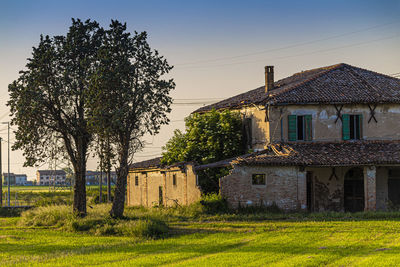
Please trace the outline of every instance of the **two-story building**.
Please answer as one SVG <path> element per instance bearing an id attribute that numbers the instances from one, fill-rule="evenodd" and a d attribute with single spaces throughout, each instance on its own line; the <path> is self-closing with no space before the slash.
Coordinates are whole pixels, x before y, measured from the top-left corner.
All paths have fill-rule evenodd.
<path id="1" fill-rule="evenodd" d="M 67 185 L 66 172 L 63 170 L 37 170 L 36 177 L 37 185 L 51 185 L 55 186 L 60 185 Z"/>
<path id="2" fill-rule="evenodd" d="M 244 93 L 196 110 L 201 113 L 215 109 L 219 110 L 226 109 L 236 110 L 243 115 L 248 148 L 257 152 L 249 156 L 240 157 L 230 162 L 232 169 L 230 174 L 220 180 L 220 192 L 233 207 L 251 205 L 270 205 L 274 203 L 286 210 L 302 209 L 312 211 L 342 211 L 385 210 L 400 204 L 400 79 L 345 64 L 340 64 L 301 72 L 278 81 L 274 81 L 274 67 L 269 65 L 265 69 L 265 86 Z"/>

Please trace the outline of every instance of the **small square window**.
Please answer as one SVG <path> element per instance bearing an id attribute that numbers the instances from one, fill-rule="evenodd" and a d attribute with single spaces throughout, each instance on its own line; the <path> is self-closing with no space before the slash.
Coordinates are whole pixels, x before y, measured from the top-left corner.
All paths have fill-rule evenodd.
<path id="1" fill-rule="evenodd" d="M 265 185 L 266 183 L 265 174 L 252 174 L 252 184 L 255 185 Z"/>
<path id="2" fill-rule="evenodd" d="M 173 177 L 172 181 L 174 186 L 176 186 L 176 174 L 173 174 L 173 175 L 172 179 Z"/>
<path id="3" fill-rule="evenodd" d="M 138 186 L 139 182 L 138 176 L 135 176 L 135 186 Z"/>

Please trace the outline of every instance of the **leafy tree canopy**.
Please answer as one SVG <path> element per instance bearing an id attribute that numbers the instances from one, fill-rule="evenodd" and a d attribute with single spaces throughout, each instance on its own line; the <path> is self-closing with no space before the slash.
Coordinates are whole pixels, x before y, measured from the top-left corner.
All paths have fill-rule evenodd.
<path id="1" fill-rule="evenodd" d="M 166 164 L 170 164 L 183 161 L 194 161 L 200 164 L 206 164 L 233 157 L 244 153 L 244 148 L 242 140 L 242 122 L 240 116 L 237 112 L 232 112 L 228 110 L 220 112 L 214 110 L 203 114 L 196 113 L 191 115 L 185 119 L 186 133 L 182 133 L 180 130 L 175 130 L 174 135 L 162 149 L 166 151 L 162 153 L 162 163 Z"/>
<path id="2" fill-rule="evenodd" d="M 243 143 L 242 122 L 239 113 L 227 110 L 220 112 L 214 110 L 203 114 L 194 113 L 185 119 L 186 133 L 182 133 L 179 129 L 174 131 L 174 136 L 168 141 L 163 149 L 162 158 L 161 162 L 168 165 L 178 162 L 189 161 L 193 161 L 199 164 L 206 164 L 237 156 L 243 154 L 245 151 Z M 215 168 L 213 169 L 205 169 L 197 173 L 199 177 L 199 184 L 204 193 L 218 192 L 219 185 L 218 179 L 228 174 L 229 168 Z"/>

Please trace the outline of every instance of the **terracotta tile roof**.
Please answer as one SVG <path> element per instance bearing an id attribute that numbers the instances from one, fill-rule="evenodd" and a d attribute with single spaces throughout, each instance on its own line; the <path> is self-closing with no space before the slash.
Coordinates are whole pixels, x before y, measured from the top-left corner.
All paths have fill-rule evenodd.
<path id="1" fill-rule="evenodd" d="M 193 112 L 205 112 L 214 109 L 234 109 L 253 104 L 260 105 L 270 104 L 272 105 L 295 104 L 318 104 L 322 103 L 337 104 L 343 104 L 362 103 L 366 104 L 381 103 L 400 103 L 400 79 L 399 79 L 342 63 L 339 64 L 301 72 L 275 82 L 275 88 L 266 95 L 264 86 L 255 89 L 201 108 Z"/>
<path id="2" fill-rule="evenodd" d="M 348 166 L 361 165 L 384 164 L 400 164 L 400 141 L 351 141 L 347 142 L 329 142 L 299 143 L 284 143 L 271 145 L 263 152 L 256 155 L 244 158 L 238 157 L 232 164 L 255 165 L 273 165 L 286 166 L 290 165 L 311 166 Z"/>
<path id="3" fill-rule="evenodd" d="M 139 162 L 134 163 L 129 166 L 129 169 L 135 169 L 152 168 L 157 168 L 161 167 L 161 157 L 157 157 L 152 159 Z"/>
<path id="4" fill-rule="evenodd" d="M 192 162 L 180 162 L 169 165 L 165 165 L 161 164 L 161 158 L 163 157 L 159 157 L 135 163 L 134 163 L 129 166 L 130 171 L 131 170 L 138 169 L 169 169 L 175 167 L 183 167 L 187 164 L 189 164 Z"/>

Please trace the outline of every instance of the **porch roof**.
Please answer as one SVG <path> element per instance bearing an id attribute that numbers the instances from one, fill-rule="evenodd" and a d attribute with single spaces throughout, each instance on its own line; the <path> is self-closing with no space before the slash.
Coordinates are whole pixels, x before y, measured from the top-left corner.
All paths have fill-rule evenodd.
<path id="1" fill-rule="evenodd" d="M 305 142 L 297 143 L 281 143 L 268 145 L 267 149 L 252 156 L 239 157 L 232 161 L 232 164 L 243 165 L 266 165 L 289 166 L 344 166 L 367 165 L 385 165 L 400 164 L 400 141 L 349 141 L 345 142 L 317 142 L 309 143 Z"/>

